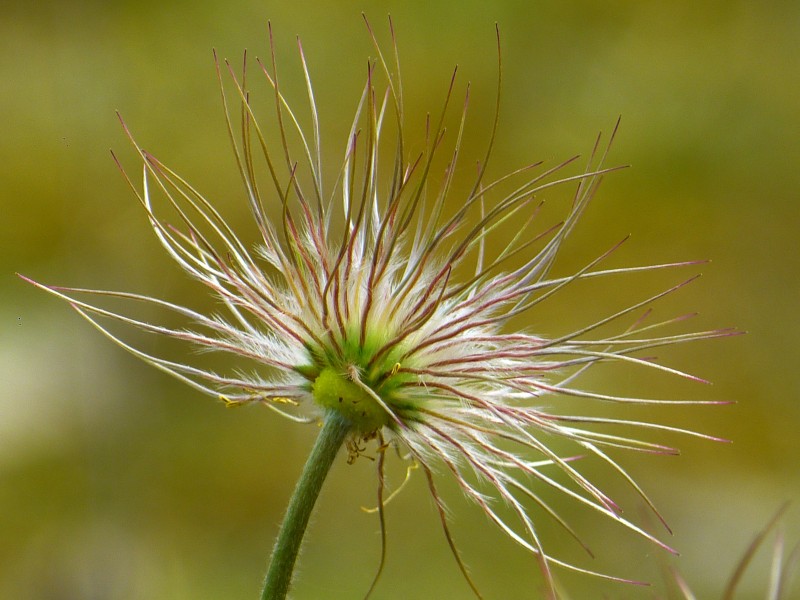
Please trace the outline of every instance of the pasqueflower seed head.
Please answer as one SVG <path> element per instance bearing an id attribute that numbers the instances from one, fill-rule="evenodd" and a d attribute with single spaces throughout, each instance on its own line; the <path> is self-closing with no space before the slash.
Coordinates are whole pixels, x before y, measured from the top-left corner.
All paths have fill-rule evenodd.
<path id="1" fill-rule="evenodd" d="M 252 105 L 245 77 L 215 58 L 230 141 L 259 236 L 257 248 L 248 247 L 208 199 L 140 145 L 122 124 L 143 164 L 140 184 L 126 177 L 168 255 L 222 303 L 225 314 L 205 314 L 177 303 L 132 293 L 36 285 L 60 297 L 117 344 L 157 368 L 230 405 L 258 403 L 295 421 L 316 423 L 324 412 L 337 411 L 351 426 L 347 455 L 352 463 L 374 439 L 378 451 L 379 511 L 383 525 L 385 449 L 391 447 L 424 472 L 450 547 L 471 588 L 477 593 L 455 546 L 433 473 L 445 472 L 504 533 L 536 556 L 553 596 L 552 566 L 592 573 L 544 551 L 530 508 L 541 507 L 574 536 L 571 529 L 542 497 L 541 489 L 550 487 L 664 547 L 663 543 L 622 516 L 616 503 L 581 473 L 579 456 L 595 457 L 621 476 L 652 508 L 652 503 L 608 451 L 674 452 L 671 448 L 640 438 L 643 431 L 695 433 L 664 425 L 620 418 L 567 414 L 551 409 L 562 396 L 593 403 L 692 403 L 686 401 L 633 398 L 582 389 L 578 379 L 596 364 L 614 362 L 691 377 L 641 354 L 652 348 L 731 334 L 728 330 L 660 334 L 684 317 L 649 323 L 650 304 L 686 284 L 681 282 L 652 297 L 641 298 L 595 322 L 578 324 L 571 333 L 553 339 L 509 328 L 512 318 L 535 313 L 537 306 L 581 279 L 612 280 L 620 275 L 697 264 L 677 263 L 604 269 L 599 265 L 619 244 L 568 276 L 553 276 L 553 261 L 606 174 L 607 144 L 598 137 L 584 169 L 569 175 L 575 158 L 548 167 L 536 162 L 489 181 L 487 174 L 498 118 L 489 123 L 489 147 L 472 168 L 462 159 L 469 86 L 450 132 L 456 85 L 455 71 L 438 117 L 424 121 L 424 144 L 408 144 L 396 43 L 387 56 L 376 41 L 376 60 L 369 62 L 366 79 L 336 172 L 323 169 L 318 111 L 305 58 L 299 45 L 310 110 L 310 129 L 283 93 L 274 60 L 257 66 L 274 95 L 276 129 L 267 130 Z M 233 356 L 256 367 L 227 374 L 158 357 L 131 346 L 104 324 L 107 319 Z M 108 309 L 87 299 L 107 297 L 152 305 L 192 322 L 185 329 L 153 324 Z M 555 186 L 575 189 L 571 204 L 561 224 L 540 228 L 536 219 L 544 195 Z M 179 224 L 169 224 L 162 214 L 167 208 Z M 621 436 L 619 425 L 634 433 Z M 615 333 L 600 335 L 616 323 Z"/>

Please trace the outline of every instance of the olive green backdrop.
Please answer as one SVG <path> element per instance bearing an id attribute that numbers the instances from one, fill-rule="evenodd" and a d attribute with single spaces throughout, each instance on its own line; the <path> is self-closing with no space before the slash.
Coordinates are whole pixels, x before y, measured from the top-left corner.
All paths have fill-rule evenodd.
<path id="1" fill-rule="evenodd" d="M 786 501 L 800 499 L 800 379 L 798 361 L 800 278 L 800 5 L 795 2 L 538 2 L 534 1 L 194 2 L 59 2 L 3 8 L 0 19 L 0 597 L 21 599 L 256 598 L 279 518 L 315 433 L 258 408 L 228 410 L 139 362 L 105 340 L 67 307 L 14 277 L 15 270 L 48 283 L 138 291 L 175 300 L 200 293 L 163 255 L 108 152 L 112 147 L 135 173 L 135 161 L 113 111 L 120 110 L 140 141 L 207 194 L 241 228 L 250 224 L 226 138 L 210 49 L 238 61 L 243 50 L 267 56 L 266 21 L 272 19 L 285 89 L 304 106 L 294 39 L 301 35 L 316 87 L 329 161 L 340 161 L 346 131 L 373 49 L 359 13 L 364 9 L 384 41 L 390 12 L 397 29 L 411 125 L 439 107 L 453 65 L 459 64 L 461 82 L 474 82 L 468 149 L 476 154 L 488 134 L 496 74 L 494 23 L 499 22 L 504 56 L 504 92 L 494 175 L 535 159 L 558 160 L 589 149 L 596 133 L 623 119 L 611 162 L 633 166 L 608 178 L 558 266 L 564 274 L 632 232 L 633 238 L 613 257 L 617 265 L 708 258 L 714 262 L 693 271 L 658 275 L 664 287 L 699 269 L 705 276 L 657 309 L 661 317 L 698 310 L 693 327 L 737 326 L 749 335 L 658 352 L 667 363 L 714 381 L 713 387 L 628 371 L 594 376 L 597 389 L 655 396 L 736 400 L 736 406 L 652 410 L 651 417 L 735 440 L 731 445 L 671 436 L 684 452 L 679 458 L 615 455 L 643 483 L 676 533 L 662 536 L 683 554 L 673 562 L 701 598 L 713 598 L 756 530 Z M 331 474 L 303 553 L 295 598 L 361 598 L 379 560 L 378 520 L 359 509 L 375 502 L 374 466 L 365 459 L 348 468 L 342 459 Z M 444 541 L 423 478 L 416 473 L 406 491 L 388 507 L 389 560 L 375 599 L 470 598 Z M 615 574 L 653 580 L 651 589 L 602 584 L 584 577 L 562 577 L 574 598 L 648 598 L 663 595 L 658 549 L 566 503 L 563 509 L 599 556 L 583 560 L 572 542 L 547 523 L 542 530 L 554 553 Z M 535 561 L 504 538 L 445 483 L 452 510 L 452 529 L 477 582 L 489 598 L 534 598 L 539 584 Z M 627 277 L 532 312 L 527 327 L 542 334 L 556 334 L 653 290 L 653 278 Z M 767 578 L 766 552 L 740 597 L 757 597 Z M 635 520 L 641 508 L 618 480 L 605 486 L 617 493 Z M 785 521 L 788 541 L 800 540 L 800 507 L 792 506 Z M 158 342 L 133 335 L 154 350 Z"/>

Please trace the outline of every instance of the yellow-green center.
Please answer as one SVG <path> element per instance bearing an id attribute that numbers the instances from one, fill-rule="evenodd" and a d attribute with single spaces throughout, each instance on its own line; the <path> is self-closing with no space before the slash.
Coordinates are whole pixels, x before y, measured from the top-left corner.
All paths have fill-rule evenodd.
<path id="1" fill-rule="evenodd" d="M 322 370 L 313 383 L 312 390 L 315 401 L 325 408 L 337 411 L 354 425 L 353 427 L 363 433 L 371 433 L 388 424 L 389 417 L 384 409 L 366 389 L 350 380 L 347 375 L 339 372 L 335 368 L 327 367 Z"/>

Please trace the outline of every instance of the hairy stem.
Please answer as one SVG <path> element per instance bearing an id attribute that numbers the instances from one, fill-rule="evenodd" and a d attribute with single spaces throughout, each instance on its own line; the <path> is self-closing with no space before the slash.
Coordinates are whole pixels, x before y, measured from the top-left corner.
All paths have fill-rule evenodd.
<path id="1" fill-rule="evenodd" d="M 321 430 L 294 491 L 276 541 L 261 598 L 263 600 L 284 600 L 288 592 L 297 557 L 310 516 L 323 483 L 338 452 L 351 428 L 351 424 L 334 411 L 329 411 L 324 419 Z"/>

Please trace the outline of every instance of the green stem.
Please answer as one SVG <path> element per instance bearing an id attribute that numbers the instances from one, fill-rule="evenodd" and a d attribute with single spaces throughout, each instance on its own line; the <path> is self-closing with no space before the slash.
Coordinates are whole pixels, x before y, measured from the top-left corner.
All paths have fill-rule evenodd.
<path id="1" fill-rule="evenodd" d="M 351 428 L 351 424 L 334 411 L 329 411 L 325 417 L 319 435 L 303 469 L 291 499 L 274 547 L 261 599 L 266 600 L 284 600 L 288 592 L 296 560 L 311 513 L 324 481 L 337 454 Z"/>

